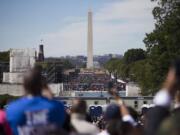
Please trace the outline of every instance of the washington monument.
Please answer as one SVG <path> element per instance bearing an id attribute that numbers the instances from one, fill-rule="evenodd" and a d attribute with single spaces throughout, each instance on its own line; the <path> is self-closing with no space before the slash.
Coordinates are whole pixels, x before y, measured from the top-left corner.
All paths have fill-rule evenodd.
<path id="1" fill-rule="evenodd" d="M 92 12 L 90 9 L 88 12 L 88 26 L 87 41 L 87 67 L 88 69 L 92 69 L 93 67 L 93 31 L 92 16 Z"/>

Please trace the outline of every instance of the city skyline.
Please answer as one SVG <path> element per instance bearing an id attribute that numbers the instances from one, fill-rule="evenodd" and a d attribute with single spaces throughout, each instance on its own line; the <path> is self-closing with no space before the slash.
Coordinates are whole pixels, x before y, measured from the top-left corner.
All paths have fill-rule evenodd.
<path id="1" fill-rule="evenodd" d="M 42 38 L 44 42 L 45 52 L 46 57 L 52 56 L 56 57 L 69 55 L 73 56 L 78 55 L 86 55 L 87 37 L 87 13 L 90 6 L 93 10 L 94 36 L 94 55 L 100 55 L 112 53 L 113 54 L 123 54 L 127 49 L 134 48 L 145 48 L 142 41 L 145 36 L 145 34 L 153 30 L 153 17 L 151 13 L 154 5 L 150 0 L 108 0 L 100 1 L 90 0 L 92 1 L 84 0 L 85 1 L 79 0 L 74 1 L 72 0 L 64 1 L 66 0 L 57 1 L 41 0 L 37 1 L 33 0 L 25 2 L 21 0 L 8 1 L 0 1 L 0 20 L 2 20 L 0 23 L 0 44 L 0 51 L 7 50 L 10 48 L 37 48 Z"/>

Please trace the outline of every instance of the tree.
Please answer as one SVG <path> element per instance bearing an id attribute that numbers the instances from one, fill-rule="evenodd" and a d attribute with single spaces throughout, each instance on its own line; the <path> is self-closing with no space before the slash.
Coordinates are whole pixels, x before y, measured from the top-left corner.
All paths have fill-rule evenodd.
<path id="1" fill-rule="evenodd" d="M 151 83 L 150 87 L 147 86 L 147 89 L 151 90 L 153 94 L 160 88 L 162 83 L 165 78 L 169 65 L 171 61 L 172 60 L 178 57 L 179 57 L 180 53 L 180 24 L 180 1 L 178 0 L 151 0 L 153 1 L 157 1 L 158 3 L 157 8 L 156 6 L 153 10 L 153 14 L 154 18 L 156 21 L 155 25 L 155 29 L 151 33 L 147 34 L 144 40 L 145 46 L 146 44 L 147 54 L 147 59 L 146 64 L 149 65 L 146 70 L 147 70 L 152 74 L 149 74 L 149 79 Z"/>
<path id="2" fill-rule="evenodd" d="M 155 29 L 150 33 L 146 34 L 146 38 L 145 36 L 144 41 L 146 48 L 146 52 L 141 49 L 131 49 L 126 52 L 125 52 L 122 64 L 119 64 L 118 68 L 116 70 L 118 71 L 119 75 L 123 75 L 138 83 L 142 90 L 142 94 L 144 95 L 155 94 L 156 91 L 161 88 L 162 83 L 164 80 L 168 70 L 171 61 L 176 58 L 180 56 L 180 1 L 178 0 L 152 0 L 153 2 L 155 1 L 159 4 L 154 8 L 152 12 L 155 20 L 156 20 L 155 25 Z"/>
<path id="3" fill-rule="evenodd" d="M 0 52 L 0 61 L 9 62 L 9 51 L 3 51 L 5 52 Z"/>
<path id="4" fill-rule="evenodd" d="M 63 66 L 65 69 L 69 69 L 74 68 L 74 65 L 68 60 L 64 60 L 63 62 Z"/>
<path id="5" fill-rule="evenodd" d="M 122 78 L 123 79 L 128 79 L 126 78 L 130 79 L 129 78 L 131 79 L 131 75 L 130 71 L 132 67 L 133 63 L 134 63 L 141 60 L 145 59 L 146 55 L 145 51 L 142 49 L 131 49 L 127 51 L 126 51 L 123 58 L 121 59 L 114 58 L 110 60 L 105 64 L 105 68 L 111 73 L 112 73 L 118 77 Z"/>
<path id="6" fill-rule="evenodd" d="M 135 62 L 139 60 L 142 60 L 146 58 L 146 54 L 144 50 L 142 49 L 128 49 L 130 50 L 126 51 L 123 58 L 125 63 L 128 64 Z"/>
<path id="7" fill-rule="evenodd" d="M 139 87 L 140 85 L 141 90 L 141 94 L 144 95 L 148 95 L 152 94 L 152 93 L 154 89 L 151 88 L 153 87 L 152 84 L 153 86 L 152 81 L 153 81 L 151 75 L 152 75 L 151 70 L 152 66 L 151 68 L 151 65 L 148 64 L 147 59 L 143 59 L 145 60 L 141 60 L 136 62 L 131 65 L 130 74 L 131 74 L 130 78 L 131 77 L 130 79 L 135 82 L 138 83 Z"/>

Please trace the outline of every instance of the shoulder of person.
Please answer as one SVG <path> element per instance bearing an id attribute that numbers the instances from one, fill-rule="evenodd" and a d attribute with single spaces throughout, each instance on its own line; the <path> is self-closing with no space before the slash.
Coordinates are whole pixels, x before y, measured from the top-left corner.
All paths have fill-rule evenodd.
<path id="1" fill-rule="evenodd" d="M 27 98 L 26 97 L 22 97 L 18 99 L 11 102 L 7 105 L 6 111 L 13 109 L 13 110 L 16 109 L 14 110 L 18 109 L 19 111 L 19 108 L 24 106 L 27 102 Z"/>
<path id="2" fill-rule="evenodd" d="M 51 100 L 50 100 L 55 107 L 63 107 L 64 109 L 64 106 L 62 102 L 61 101 L 57 101 L 53 99 Z"/>
<path id="3" fill-rule="evenodd" d="M 102 131 L 96 135 L 109 135 L 109 133 L 105 130 Z"/>
<path id="4" fill-rule="evenodd" d="M 98 133 L 99 131 L 97 127 L 93 124 L 89 122 L 86 122 L 87 125 L 89 129 L 93 132 L 94 132 Z"/>

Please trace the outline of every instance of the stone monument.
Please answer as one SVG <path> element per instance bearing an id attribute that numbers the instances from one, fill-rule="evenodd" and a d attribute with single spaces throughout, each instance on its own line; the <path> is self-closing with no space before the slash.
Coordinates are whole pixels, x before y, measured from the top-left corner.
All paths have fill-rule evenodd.
<path id="1" fill-rule="evenodd" d="M 7 72 L 3 73 L 3 82 L 6 83 L 22 83 L 23 81 L 24 73 L 26 72 L 34 66 L 35 62 L 35 49 L 11 49 L 10 52 L 10 66 L 9 66 L 10 68 L 8 74 Z"/>
<path id="2" fill-rule="evenodd" d="M 88 30 L 87 45 L 87 69 L 93 69 L 93 29 L 92 16 L 92 12 L 91 9 L 88 13 Z"/>

